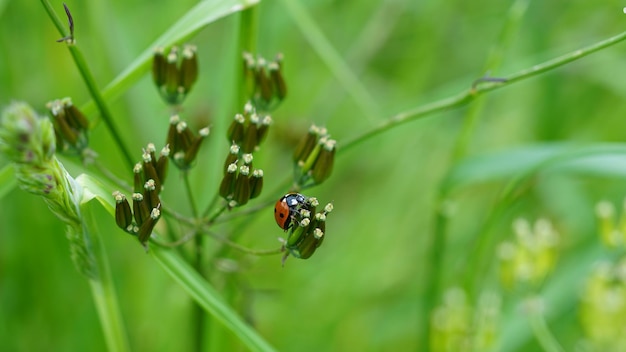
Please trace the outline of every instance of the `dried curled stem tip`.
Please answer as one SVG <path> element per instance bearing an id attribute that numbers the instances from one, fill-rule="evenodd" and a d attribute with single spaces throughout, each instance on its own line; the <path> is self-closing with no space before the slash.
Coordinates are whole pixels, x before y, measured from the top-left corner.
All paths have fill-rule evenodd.
<path id="1" fill-rule="evenodd" d="M 57 42 L 65 42 L 69 44 L 73 44 L 75 43 L 74 36 L 74 23 L 73 18 L 70 11 L 68 7 L 64 2 L 63 5 L 66 15 L 68 19 L 69 30 L 70 34 L 66 36 L 57 40 Z"/>

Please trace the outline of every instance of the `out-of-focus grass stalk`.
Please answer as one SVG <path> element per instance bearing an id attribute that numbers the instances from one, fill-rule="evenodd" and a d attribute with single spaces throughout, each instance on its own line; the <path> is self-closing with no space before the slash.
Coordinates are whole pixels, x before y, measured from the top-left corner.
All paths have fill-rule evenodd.
<path id="1" fill-rule="evenodd" d="M 352 98 L 366 118 L 371 122 L 375 122 L 380 115 L 380 109 L 375 100 L 360 81 L 357 76 L 327 39 L 319 27 L 307 12 L 300 1 L 294 0 L 282 0 L 285 7 L 295 24 L 315 51 L 325 63 Z"/>
<path id="2" fill-rule="evenodd" d="M 442 184 L 440 184 L 434 208 L 434 223 L 430 241 L 431 245 L 426 280 L 426 287 L 424 312 L 419 319 L 420 324 L 424 329 L 424 341 L 429 341 L 431 332 L 430 320 L 441 293 L 441 284 L 440 279 L 445 269 L 443 258 L 445 257 L 448 219 L 446 212 L 446 194 Z M 484 71 L 488 73 L 497 71 L 501 64 L 505 50 L 510 46 L 514 35 L 518 30 L 530 0 L 517 0 L 511 5 L 502 30 L 486 61 Z M 461 131 L 454 148 L 452 158 L 453 162 L 461 158 L 465 155 L 479 116 L 484 104 L 484 99 L 477 97 L 466 113 Z M 466 290 L 468 294 L 473 298 L 474 291 Z"/>
<path id="3" fill-rule="evenodd" d="M 130 351 L 125 328 L 117 299 L 115 288 L 110 268 L 106 251 L 102 242 L 96 221 L 88 203 L 83 203 L 81 207 L 83 229 L 84 233 L 90 240 L 90 249 L 95 259 L 99 274 L 98 279 L 90 279 L 89 281 L 94 301 L 97 309 L 100 322 L 103 330 L 106 343 L 109 351 Z"/>

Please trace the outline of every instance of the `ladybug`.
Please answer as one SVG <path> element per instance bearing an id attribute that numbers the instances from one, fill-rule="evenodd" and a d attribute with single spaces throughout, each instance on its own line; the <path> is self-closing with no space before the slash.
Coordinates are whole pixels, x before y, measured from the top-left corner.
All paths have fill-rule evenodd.
<path id="1" fill-rule="evenodd" d="M 294 218 L 300 209 L 305 206 L 306 198 L 305 196 L 299 193 L 292 192 L 285 195 L 278 200 L 275 205 L 274 212 L 275 220 L 279 227 L 286 231 L 292 226 Z"/>

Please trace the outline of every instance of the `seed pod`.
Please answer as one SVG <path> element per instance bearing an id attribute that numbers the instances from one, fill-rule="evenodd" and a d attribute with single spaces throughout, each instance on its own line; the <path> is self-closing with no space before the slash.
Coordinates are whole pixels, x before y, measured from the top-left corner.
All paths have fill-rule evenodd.
<path id="1" fill-rule="evenodd" d="M 160 200 L 158 194 L 156 185 L 156 181 L 152 179 L 148 179 L 144 186 L 145 191 L 144 192 L 144 202 L 147 202 L 149 209 L 155 208 L 160 206 Z"/>
<path id="2" fill-rule="evenodd" d="M 236 114 L 228 129 L 227 133 L 227 137 L 229 142 L 237 144 L 241 144 L 244 135 L 245 121 L 245 117 L 241 114 Z"/>
<path id="3" fill-rule="evenodd" d="M 302 139 L 296 148 L 293 157 L 294 162 L 298 163 L 302 162 L 303 163 L 307 158 L 316 145 L 319 134 L 319 127 L 312 125 L 309 129 L 307 135 Z"/>
<path id="4" fill-rule="evenodd" d="M 157 173 L 157 172 L 151 161 L 146 161 L 144 158 L 143 170 L 144 168 L 144 179 L 148 180 L 152 180 L 157 193 L 161 191 L 161 187 L 162 185 Z"/>
<path id="5" fill-rule="evenodd" d="M 67 142 L 73 146 L 77 143 L 79 138 L 78 131 L 74 129 L 70 126 L 68 122 L 64 111 L 59 114 L 54 116 L 53 123 L 55 129 L 58 129 L 59 133 L 63 140 Z"/>
<path id="6" fill-rule="evenodd" d="M 124 195 L 118 191 L 114 191 L 113 195 L 116 201 L 115 216 L 117 226 L 125 231 L 129 231 L 129 229 L 132 229 L 132 221 L 133 215 L 128 201 Z"/>
<path id="7" fill-rule="evenodd" d="M 258 62 L 256 74 L 256 80 L 257 86 L 259 90 L 260 96 L 262 100 L 266 105 L 270 103 L 273 95 L 273 91 L 272 82 L 266 70 L 265 64 L 265 60 L 259 59 Z"/>
<path id="8" fill-rule="evenodd" d="M 299 164 L 300 167 L 301 165 L 301 173 L 304 174 L 308 173 L 311 170 L 315 163 L 321 151 L 322 147 L 322 146 L 325 142 L 325 138 L 321 138 L 309 154 L 303 163 Z"/>
<path id="9" fill-rule="evenodd" d="M 287 239 L 286 247 L 291 248 L 295 247 L 303 240 L 306 235 L 307 230 L 310 224 L 310 219 L 306 218 L 299 221 L 298 226 L 294 226 Z"/>
<path id="10" fill-rule="evenodd" d="M 308 259 L 315 251 L 317 247 L 317 240 L 312 233 L 307 233 L 299 244 L 294 248 L 289 248 L 293 256 L 302 259 Z M 311 230 L 310 226 L 308 229 Z"/>
<path id="11" fill-rule="evenodd" d="M 160 208 L 154 208 L 150 211 L 149 215 L 145 221 L 140 227 L 138 233 L 138 238 L 141 243 L 145 244 L 149 238 L 156 223 L 160 217 Z"/>
<path id="12" fill-rule="evenodd" d="M 134 187 L 133 189 L 135 193 L 139 193 L 143 192 L 143 184 L 144 184 L 142 175 L 143 169 L 143 167 L 141 163 L 136 163 L 133 169 L 134 177 Z"/>
<path id="13" fill-rule="evenodd" d="M 161 151 L 161 152 L 156 164 L 156 172 L 159 179 L 162 185 L 164 183 L 167 175 L 169 155 L 170 154 L 170 150 L 168 145 L 166 145 Z"/>
<path id="14" fill-rule="evenodd" d="M 183 162 L 187 165 L 191 165 L 195 159 L 199 150 L 200 146 L 202 142 L 209 134 L 209 128 L 207 127 L 199 130 L 199 136 L 194 139 L 191 145 L 185 153 L 185 158 L 184 156 Z"/>
<path id="15" fill-rule="evenodd" d="M 319 184 L 326 180 L 331 174 L 333 169 L 334 159 L 336 148 L 335 149 L 336 141 L 332 139 L 328 139 L 323 145 L 319 155 L 315 162 L 314 166 L 312 168 L 312 176 L 314 181 Z"/>
<path id="16" fill-rule="evenodd" d="M 179 115 L 172 115 L 169 122 L 170 124 L 168 130 L 166 144 L 175 154 L 180 148 L 178 141 L 178 133 L 176 127 L 180 121 Z"/>
<path id="17" fill-rule="evenodd" d="M 222 180 L 220 184 L 219 195 L 225 199 L 229 199 L 232 196 L 233 192 L 236 175 L 237 167 L 236 163 L 228 165 L 227 171 Z"/>
<path id="18" fill-rule="evenodd" d="M 255 169 L 257 170 L 254 170 L 251 177 L 250 178 L 250 199 L 254 199 L 260 195 L 263 187 L 263 170 L 259 169 Z"/>
<path id="19" fill-rule="evenodd" d="M 196 46 L 186 45 L 183 50 L 182 55 L 183 59 L 182 60 L 180 71 L 181 76 L 180 81 L 180 86 L 182 86 L 184 94 L 187 94 L 197 79 L 198 75 L 198 65 L 196 53 Z"/>
<path id="20" fill-rule="evenodd" d="M 67 117 L 68 122 L 71 127 L 80 131 L 84 131 L 88 130 L 89 126 L 89 122 L 81 111 L 73 105 L 71 98 L 64 98 L 62 101 L 63 103 L 65 114 Z"/>
<path id="21" fill-rule="evenodd" d="M 255 124 L 251 123 L 245 128 L 244 134 L 243 141 L 242 139 L 241 149 L 243 153 L 252 153 L 258 144 L 257 135 L 257 129 Z"/>
<path id="22" fill-rule="evenodd" d="M 177 66 L 178 62 L 178 48 L 173 46 L 166 59 L 166 68 L 165 97 L 166 101 L 171 104 L 176 104 L 178 101 L 178 89 L 179 85 L 180 72 Z"/>
<path id="23" fill-rule="evenodd" d="M 266 115 L 257 126 L 257 142 L 259 145 L 263 142 L 267 135 L 269 130 L 269 126 L 271 125 L 272 121 L 272 119 L 270 115 Z"/>
<path id="24" fill-rule="evenodd" d="M 140 193 L 133 193 L 132 197 L 133 201 L 133 214 L 136 222 L 138 226 L 141 226 L 145 220 L 149 217 L 150 211 L 146 201 L 144 201 L 144 196 Z"/>
<path id="25" fill-rule="evenodd" d="M 243 62 L 243 73 L 244 85 L 246 89 L 246 92 L 248 95 L 250 97 L 254 95 L 255 85 L 255 66 L 256 64 L 253 56 L 249 52 L 244 52 L 242 56 Z"/>
<path id="26" fill-rule="evenodd" d="M 236 178 L 234 187 L 233 198 L 236 202 L 238 207 L 246 204 L 250 198 L 250 175 L 248 166 L 242 165 L 239 170 L 239 173 Z"/>
<path id="27" fill-rule="evenodd" d="M 193 134 L 188 127 L 186 122 L 182 121 L 176 125 L 176 128 L 178 139 L 180 150 L 187 151 L 193 142 L 194 138 Z"/>
<path id="28" fill-rule="evenodd" d="M 152 68 L 152 73 L 153 81 L 156 86 L 160 91 L 160 87 L 164 85 L 166 81 L 166 67 L 167 65 L 165 56 L 164 51 L 162 47 L 157 47 L 154 51 L 153 57 Z"/>
<path id="29" fill-rule="evenodd" d="M 228 167 L 232 164 L 237 162 L 240 149 L 238 145 L 234 144 L 232 144 L 229 150 L 229 152 L 224 163 L 224 173 L 227 173 Z"/>
<path id="30" fill-rule="evenodd" d="M 281 71 L 282 71 L 278 63 L 271 63 L 268 67 L 271 79 L 275 94 L 279 101 L 282 101 L 286 97 L 287 93 L 287 88 Z"/>

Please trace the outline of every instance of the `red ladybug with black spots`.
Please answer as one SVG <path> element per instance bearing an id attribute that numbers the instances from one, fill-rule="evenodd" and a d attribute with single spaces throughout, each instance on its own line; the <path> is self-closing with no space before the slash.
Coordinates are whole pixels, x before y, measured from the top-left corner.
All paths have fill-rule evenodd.
<path id="1" fill-rule="evenodd" d="M 303 194 L 292 192 L 285 195 L 278 200 L 275 205 L 274 212 L 275 219 L 277 224 L 286 232 L 293 224 L 296 216 L 302 207 L 306 206 L 305 202 L 307 199 Z"/>

